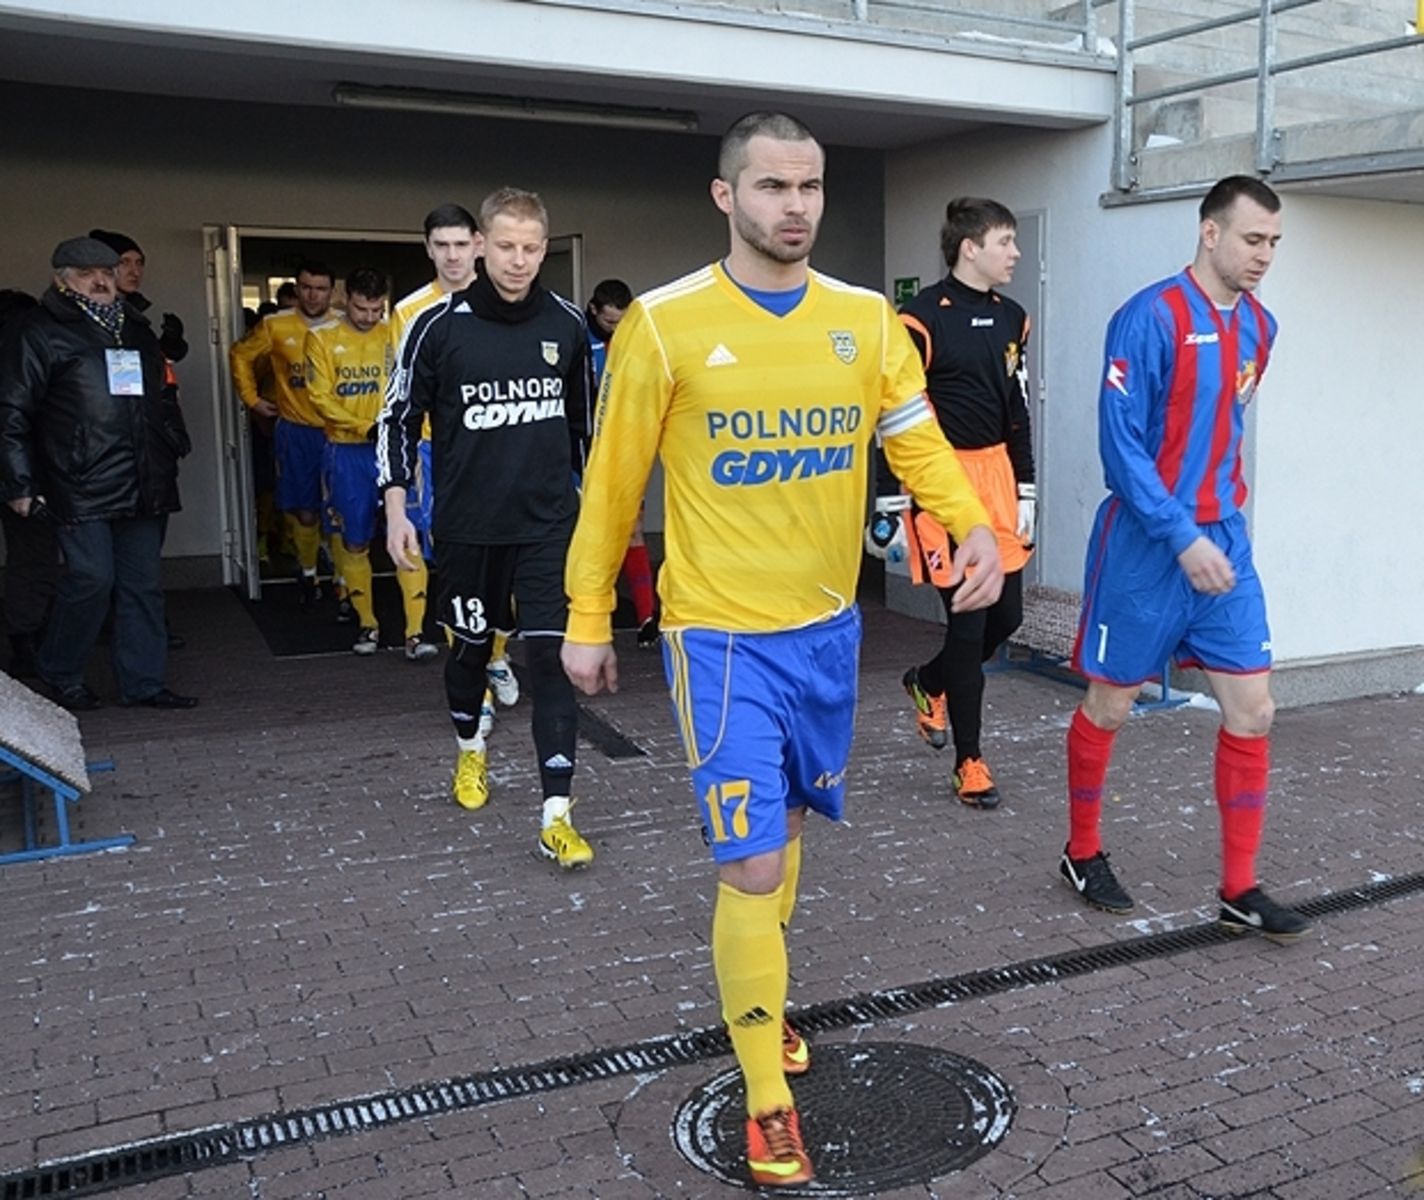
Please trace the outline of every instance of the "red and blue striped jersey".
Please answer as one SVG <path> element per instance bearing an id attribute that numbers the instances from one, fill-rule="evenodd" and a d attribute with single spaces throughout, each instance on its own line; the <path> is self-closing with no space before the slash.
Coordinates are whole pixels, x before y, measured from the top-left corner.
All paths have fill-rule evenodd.
<path id="1" fill-rule="evenodd" d="M 1241 466 L 1242 416 L 1266 368 L 1278 322 L 1251 293 L 1243 293 L 1232 310 L 1218 308 L 1189 269 L 1139 291 L 1114 314 L 1107 331 L 1104 375 L 1099 404 L 1099 445 L 1107 487 L 1136 516 L 1149 536 L 1167 541 L 1178 554 L 1200 535 L 1200 525 L 1225 519 L 1239 510 L 1247 494 Z"/>

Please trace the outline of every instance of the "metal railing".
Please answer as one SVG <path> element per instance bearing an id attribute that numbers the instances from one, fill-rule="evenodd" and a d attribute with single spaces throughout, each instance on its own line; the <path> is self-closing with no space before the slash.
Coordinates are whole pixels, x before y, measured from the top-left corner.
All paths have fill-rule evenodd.
<path id="1" fill-rule="evenodd" d="M 1118 61 L 1118 93 L 1115 118 L 1116 136 L 1113 164 L 1113 186 L 1120 192 L 1133 192 L 1138 182 L 1133 172 L 1138 156 L 1133 108 L 1152 102 L 1252 80 L 1256 81 L 1255 166 L 1260 175 L 1269 175 L 1282 163 L 1279 155 L 1280 131 L 1275 127 L 1276 83 L 1278 76 L 1303 69 L 1409 47 L 1424 48 L 1424 0 L 1418 0 L 1413 34 L 1278 61 L 1277 46 L 1277 16 L 1316 4 L 1323 0 L 1259 0 L 1259 7 L 1141 37 L 1135 35 L 1135 0 L 1092 0 L 1095 5 L 1119 2 Z M 1258 62 L 1254 69 L 1231 71 L 1142 93 L 1134 91 L 1134 54 L 1145 48 L 1252 21 L 1258 21 Z"/>

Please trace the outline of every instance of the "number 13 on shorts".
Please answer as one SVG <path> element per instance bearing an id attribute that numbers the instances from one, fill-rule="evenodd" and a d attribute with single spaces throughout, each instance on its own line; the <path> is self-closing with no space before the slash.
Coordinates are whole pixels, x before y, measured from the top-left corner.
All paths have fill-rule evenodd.
<path id="1" fill-rule="evenodd" d="M 750 780 L 742 779 L 713 784 L 707 788 L 703 800 L 707 814 L 710 836 L 713 843 L 725 843 L 730 837 L 744 841 L 750 833 L 748 810 L 751 793 Z"/>

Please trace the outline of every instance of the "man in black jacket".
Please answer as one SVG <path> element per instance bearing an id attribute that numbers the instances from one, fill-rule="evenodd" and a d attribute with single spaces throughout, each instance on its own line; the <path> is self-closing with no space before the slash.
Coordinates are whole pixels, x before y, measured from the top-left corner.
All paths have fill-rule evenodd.
<path id="1" fill-rule="evenodd" d="M 519 628 L 523 636 L 533 699 L 533 730 L 544 798 L 540 851 L 566 868 L 591 863 L 593 851 L 569 817 L 577 731 L 577 704 L 559 658 L 567 611 L 562 572 L 578 507 L 574 476 L 582 471 L 592 392 L 586 329 L 579 309 L 540 286 L 538 272 L 547 248 L 548 217 L 537 194 L 505 188 L 485 199 L 478 217 L 483 250 L 473 283 L 419 313 L 405 333 L 377 428 L 378 486 L 385 496 L 389 553 L 398 568 L 412 570 L 420 557 L 419 537 L 406 515 L 406 494 L 415 479 L 419 436 L 427 413 L 431 424 L 434 505 L 433 530 L 439 588 L 436 612 L 452 639 L 444 679 L 459 751 L 451 787 L 455 801 L 467 809 L 480 809 L 489 797 L 485 744 L 478 727 L 494 630 Z"/>
<path id="2" fill-rule="evenodd" d="M 166 709 L 191 708 L 197 700 L 171 692 L 165 684 L 167 650 L 160 576 L 161 517 L 178 509 L 177 461 L 189 444 L 175 399 L 165 384 L 165 360 L 147 320 L 119 297 L 114 276 L 118 257 L 105 243 L 86 237 L 62 241 L 52 255 L 53 279 L 38 308 L 7 329 L 0 351 L 0 489 L 11 510 L 27 520 L 54 520 L 66 566 L 38 658 L 39 675 L 62 705 L 76 711 L 100 707 L 99 698 L 84 685 L 84 668 L 112 598 L 115 612 L 112 657 L 122 703 Z"/>

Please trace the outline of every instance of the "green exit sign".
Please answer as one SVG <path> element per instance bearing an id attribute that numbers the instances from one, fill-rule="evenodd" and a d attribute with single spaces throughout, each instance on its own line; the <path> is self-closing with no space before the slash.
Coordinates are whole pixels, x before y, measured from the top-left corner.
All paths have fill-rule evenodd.
<path id="1" fill-rule="evenodd" d="M 895 279 L 893 292 L 894 302 L 897 306 L 902 305 L 913 299 L 920 289 L 919 277 L 900 277 Z"/>

